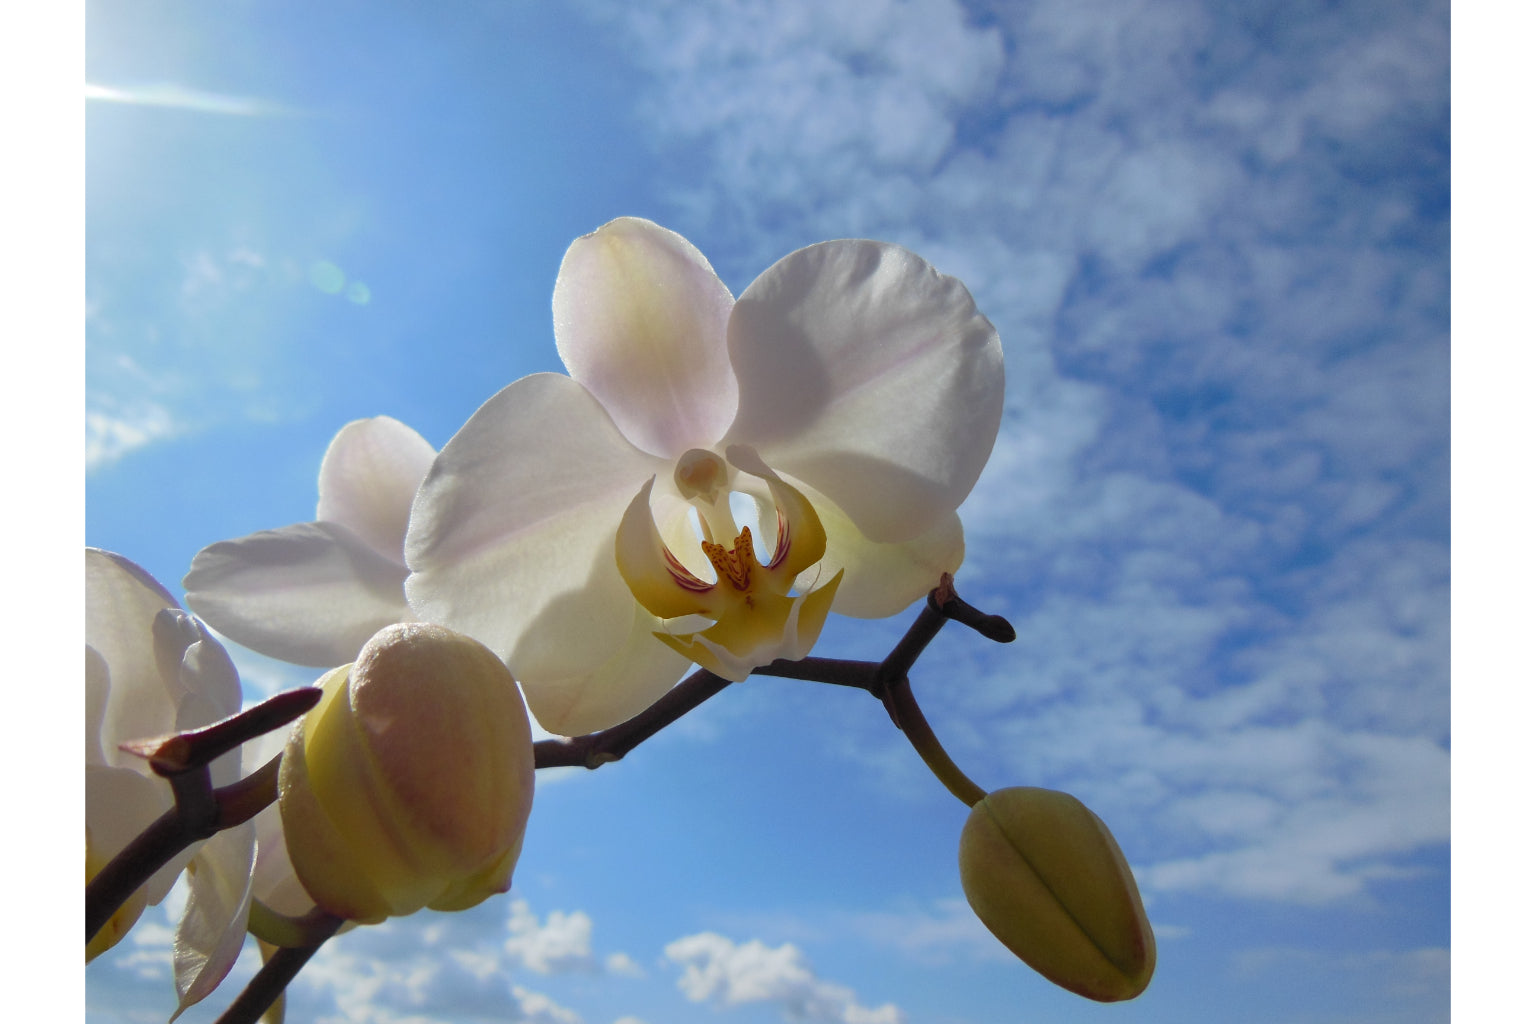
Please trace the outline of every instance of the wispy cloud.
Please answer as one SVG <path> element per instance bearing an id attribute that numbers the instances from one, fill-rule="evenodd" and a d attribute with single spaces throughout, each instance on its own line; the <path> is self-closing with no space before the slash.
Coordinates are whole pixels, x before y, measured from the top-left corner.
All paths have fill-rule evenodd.
<path id="1" fill-rule="evenodd" d="M 532 1024 L 582 1024 L 582 1015 L 545 994 L 508 980 L 522 964 L 498 943 L 495 924 L 508 909 L 500 906 L 428 920 L 390 920 L 329 942 L 300 977 L 298 984 L 311 1006 L 330 1004 L 330 1013 L 323 1010 L 314 1018 L 327 1024 L 393 1024 L 464 1019 L 502 1020 Z"/>
<path id="2" fill-rule="evenodd" d="M 297 116 L 302 112 L 265 100 L 198 89 L 176 83 L 164 82 L 129 86 L 115 86 L 87 83 L 84 88 L 85 98 L 89 101 L 173 109 L 221 115 L 248 117 Z"/>
<path id="3" fill-rule="evenodd" d="M 87 410 L 85 417 L 85 468 L 90 472 L 112 463 L 131 452 L 157 441 L 174 437 L 177 433 L 177 427 L 169 410 L 155 402 L 137 401 L 111 411 L 105 409 Z"/>
<path id="4" fill-rule="evenodd" d="M 791 247 L 840 234 L 873 235 L 908 244 L 967 282 L 1005 341 L 1009 405 L 992 463 L 963 511 L 972 555 L 960 582 L 969 599 L 1014 618 L 1021 639 L 1006 655 L 945 647 L 975 681 L 941 696 L 931 715 L 975 763 L 1006 777 L 1072 789 L 1137 842 L 1148 887 L 1310 902 L 1352 897 L 1449 836 L 1448 281 L 1447 236 L 1448 19 L 1443 1 L 1428 0 L 1366 24 L 1340 8 L 1302 35 L 1196 0 L 1153 5 L 1067 0 L 997 5 L 981 16 L 948 0 L 894 2 L 847 9 L 810 4 L 689 4 L 610 14 L 657 80 L 642 105 L 664 147 L 708 171 L 678 179 L 678 228 L 731 247 L 719 260 L 743 282 Z"/>
<path id="5" fill-rule="evenodd" d="M 1306 977 L 1309 985 L 1325 989 L 1353 979 L 1363 979 L 1361 987 L 1375 992 L 1370 1009 L 1350 1018 L 1375 1024 L 1417 1024 L 1424 1021 L 1450 1020 L 1451 1013 L 1451 950 L 1445 947 L 1423 947 L 1397 951 L 1338 952 L 1286 947 L 1268 947 L 1237 952 L 1232 959 L 1232 969 L 1237 978 L 1251 985 L 1278 978 L 1288 984 L 1295 978 Z"/>

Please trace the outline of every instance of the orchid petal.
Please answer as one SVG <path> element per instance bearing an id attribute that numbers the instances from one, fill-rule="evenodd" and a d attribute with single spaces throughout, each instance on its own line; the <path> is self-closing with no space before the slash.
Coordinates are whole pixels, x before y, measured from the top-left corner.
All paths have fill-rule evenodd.
<path id="1" fill-rule="evenodd" d="M 248 821 L 211 837 L 193 858 L 189 874 L 190 889 L 186 909 L 176 929 L 173 951 L 175 978 L 179 999 L 178 1009 L 171 1019 L 212 992 L 229 972 L 243 947 L 251 898 L 251 873 L 256 828 Z"/>
<path id="2" fill-rule="evenodd" d="M 181 652 L 174 670 L 184 690 L 177 712 L 176 729 L 180 731 L 195 729 L 238 713 L 241 705 L 238 673 L 226 651 L 192 615 L 178 609 L 165 609 L 156 619 L 157 630 L 168 622 L 175 622 L 179 633 L 190 641 Z M 209 766 L 212 783 L 217 787 L 231 784 L 239 779 L 242 753 L 238 747 L 217 757 Z"/>
<path id="3" fill-rule="evenodd" d="M 417 495 L 405 550 L 412 571 L 405 588 L 417 616 L 473 636 L 507 661 L 520 681 L 584 675 L 608 660 L 629 634 L 635 604 L 614 563 L 614 535 L 623 512 L 644 480 L 670 468 L 627 443 L 592 394 L 575 381 L 558 374 L 538 374 L 516 381 L 485 403 L 442 450 Z M 534 715 L 549 729 L 543 713 L 533 704 Z"/>
<path id="4" fill-rule="evenodd" d="M 544 729 L 557 735 L 580 735 L 610 727 L 634 717 L 666 693 L 688 670 L 690 662 L 667 648 L 652 635 L 663 626 L 659 620 L 645 611 L 631 598 L 628 632 L 620 646 L 602 663 L 579 674 L 523 676 L 519 678 L 530 710 Z"/>
<path id="5" fill-rule="evenodd" d="M 328 667 L 351 661 L 361 646 L 381 627 L 411 618 L 402 587 L 408 571 L 401 564 L 379 553 L 346 526 L 330 521 L 288 526 L 210 545 L 198 552 L 184 581 L 188 605 L 218 631 L 261 654 L 302 665 Z"/>
<path id="6" fill-rule="evenodd" d="M 283 832 L 279 804 L 274 801 L 254 817 L 256 846 L 252 877 L 252 895 L 276 913 L 297 918 L 309 913 L 316 905 L 298 879 L 288 854 Z M 296 725 L 268 733 L 246 744 L 250 764 L 263 765 L 284 751 L 289 734 Z"/>
<path id="7" fill-rule="evenodd" d="M 176 729 L 181 730 L 191 729 L 237 713 L 241 706 L 241 693 L 238 673 L 229 655 L 194 616 L 178 608 L 167 608 L 158 613 L 153 626 L 158 654 L 163 657 L 163 671 L 175 678 L 182 688 L 181 705 L 178 710 Z"/>
<path id="8" fill-rule="evenodd" d="M 173 806 L 172 790 L 166 781 L 128 768 L 87 764 L 85 774 L 85 795 L 88 859 L 103 867 L 162 814 Z M 173 858 L 142 886 L 149 904 L 158 904 L 166 896 L 185 863 L 185 859 Z"/>
<path id="9" fill-rule="evenodd" d="M 93 647 L 85 646 L 86 662 L 85 670 L 86 680 L 85 706 L 86 710 L 85 764 L 107 765 L 107 760 L 101 742 L 101 736 L 111 684 L 110 670 L 102 656 Z"/>
<path id="10" fill-rule="evenodd" d="M 161 610 L 178 604 L 145 570 L 119 555 L 95 549 L 86 549 L 86 644 L 97 652 L 109 670 L 111 683 L 101 718 L 101 745 L 107 764 L 139 768 L 138 760 L 116 749 L 121 742 L 158 736 L 174 731 L 180 686 L 173 675 L 168 679 L 160 670 L 152 634 L 154 620 Z"/>
<path id="11" fill-rule="evenodd" d="M 306 915 L 317 906 L 299 881 L 288 854 L 283 835 L 278 805 L 274 802 L 269 808 L 263 810 L 254 820 L 257 831 L 257 853 L 252 876 L 253 896 L 276 913 L 296 918 Z"/>
<path id="12" fill-rule="evenodd" d="M 638 602 L 651 614 L 664 619 L 693 614 L 710 614 L 717 606 L 711 595 L 715 585 L 699 579 L 685 568 L 670 552 L 657 527 L 650 503 L 654 478 L 646 482 L 623 514 L 616 537 L 616 560 L 620 574 Z"/>
<path id="13" fill-rule="evenodd" d="M 790 578 L 823 559 L 826 546 L 826 535 L 814 505 L 803 493 L 787 483 L 763 461 L 754 449 L 746 445 L 732 445 L 726 451 L 732 466 L 762 479 L 768 487 L 777 516 L 783 522 L 779 530 L 793 540 L 782 564 L 775 563 L 768 566 L 770 573 L 781 573 Z M 770 563 L 777 554 L 770 543 Z"/>
<path id="14" fill-rule="evenodd" d="M 413 497 L 437 452 L 413 429 L 386 415 L 350 422 L 337 433 L 324 455 L 319 475 L 319 497 L 315 519 L 344 524 L 378 553 L 404 566 L 403 547 Z"/>
<path id="15" fill-rule="evenodd" d="M 815 508 L 826 533 L 826 552 L 820 562 L 803 572 L 797 580 L 797 588 L 806 592 L 830 572 L 847 571 L 832 609 L 839 614 L 859 618 L 884 618 L 898 613 L 938 585 L 942 573 L 955 573 L 964 559 L 965 543 L 960 517 L 952 511 L 926 532 L 906 542 L 883 544 L 868 540 L 833 501 L 798 479 L 792 485 L 803 490 Z"/>
<path id="16" fill-rule="evenodd" d="M 682 236 L 642 219 L 625 216 L 572 243 L 561 264 L 553 299 L 554 327 L 558 351 L 570 374 L 599 400 L 628 439 L 639 448 L 661 457 L 674 457 L 691 447 L 707 448 L 720 437 L 736 412 L 737 383 L 722 343 L 732 304 L 731 295 L 702 254 Z"/>
<path id="17" fill-rule="evenodd" d="M 1003 354 L 995 328 L 977 310 L 965 286 L 899 246 L 864 240 L 841 240 L 810 246 L 781 259 L 749 286 L 734 306 L 727 330 L 732 366 L 743 384 L 738 413 L 724 440 L 754 445 L 769 464 L 812 485 L 833 500 L 867 538 L 882 542 L 906 541 L 933 528 L 968 495 L 991 451 L 1002 415 Z"/>

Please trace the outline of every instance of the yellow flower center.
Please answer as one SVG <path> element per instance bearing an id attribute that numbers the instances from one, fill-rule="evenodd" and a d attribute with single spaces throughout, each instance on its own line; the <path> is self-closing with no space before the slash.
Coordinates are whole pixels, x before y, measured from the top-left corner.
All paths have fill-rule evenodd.
<path id="1" fill-rule="evenodd" d="M 715 453 L 694 449 L 681 456 L 673 469 L 676 490 L 698 511 L 702 550 L 718 577 L 713 584 L 703 581 L 685 567 L 662 539 L 649 505 L 654 480 L 646 483 L 624 514 L 616 537 L 615 554 L 620 572 L 639 604 L 661 620 L 700 614 L 716 621 L 709 629 L 681 636 L 657 632 L 656 637 L 697 663 L 728 678 L 744 679 L 751 669 L 779 658 L 802 658 L 820 632 L 841 574 L 809 594 L 792 595 L 797 575 L 822 559 L 827 537 L 816 512 L 804 495 L 777 476 L 750 448 L 734 448 L 729 452 L 734 469 L 766 482 L 777 513 L 778 537 L 768 561 L 758 561 L 749 524 L 737 531 L 730 514 L 731 467 Z M 713 539 L 734 534 L 730 548 Z"/>
<path id="2" fill-rule="evenodd" d="M 706 540 L 701 542 L 702 550 L 709 559 L 720 579 L 729 581 L 737 590 L 751 591 L 751 568 L 756 562 L 750 526 L 743 526 L 735 541 L 733 550 Z"/>

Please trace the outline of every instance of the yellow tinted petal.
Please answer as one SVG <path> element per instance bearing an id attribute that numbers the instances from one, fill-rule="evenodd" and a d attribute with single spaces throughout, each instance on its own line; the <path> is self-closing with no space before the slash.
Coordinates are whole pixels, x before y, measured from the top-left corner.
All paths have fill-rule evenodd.
<path id="1" fill-rule="evenodd" d="M 713 615 L 718 603 L 713 586 L 695 578 L 670 553 L 657 527 L 649 504 L 654 478 L 644 484 L 621 518 L 615 541 L 615 555 L 620 573 L 638 602 L 650 613 L 662 619 L 694 614 Z"/>

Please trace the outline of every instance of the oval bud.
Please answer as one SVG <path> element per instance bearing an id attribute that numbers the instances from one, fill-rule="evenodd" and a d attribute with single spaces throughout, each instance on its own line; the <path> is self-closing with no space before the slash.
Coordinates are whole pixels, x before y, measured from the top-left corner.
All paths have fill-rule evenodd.
<path id="1" fill-rule="evenodd" d="M 356 663 L 333 670 L 318 681 L 324 696 L 290 734 L 279 772 L 279 804 L 287 848 L 297 877 L 318 905 L 341 918 L 369 924 L 424 908 L 459 911 L 509 889 L 532 801 L 535 773 L 531 734 L 523 699 L 508 669 L 491 651 L 470 638 L 433 624 L 401 623 L 383 628 L 363 648 Z"/>
<path id="2" fill-rule="evenodd" d="M 1105 1002 L 1131 999 L 1147 988 L 1157 962 L 1154 937 L 1129 866 L 1110 831 L 1084 804 L 1066 793 L 1030 787 L 1015 787 L 992 792 L 974 806 L 962 832 L 959 857 L 962 887 L 975 913 L 1003 944 L 1047 979 L 1082 996 Z"/>

